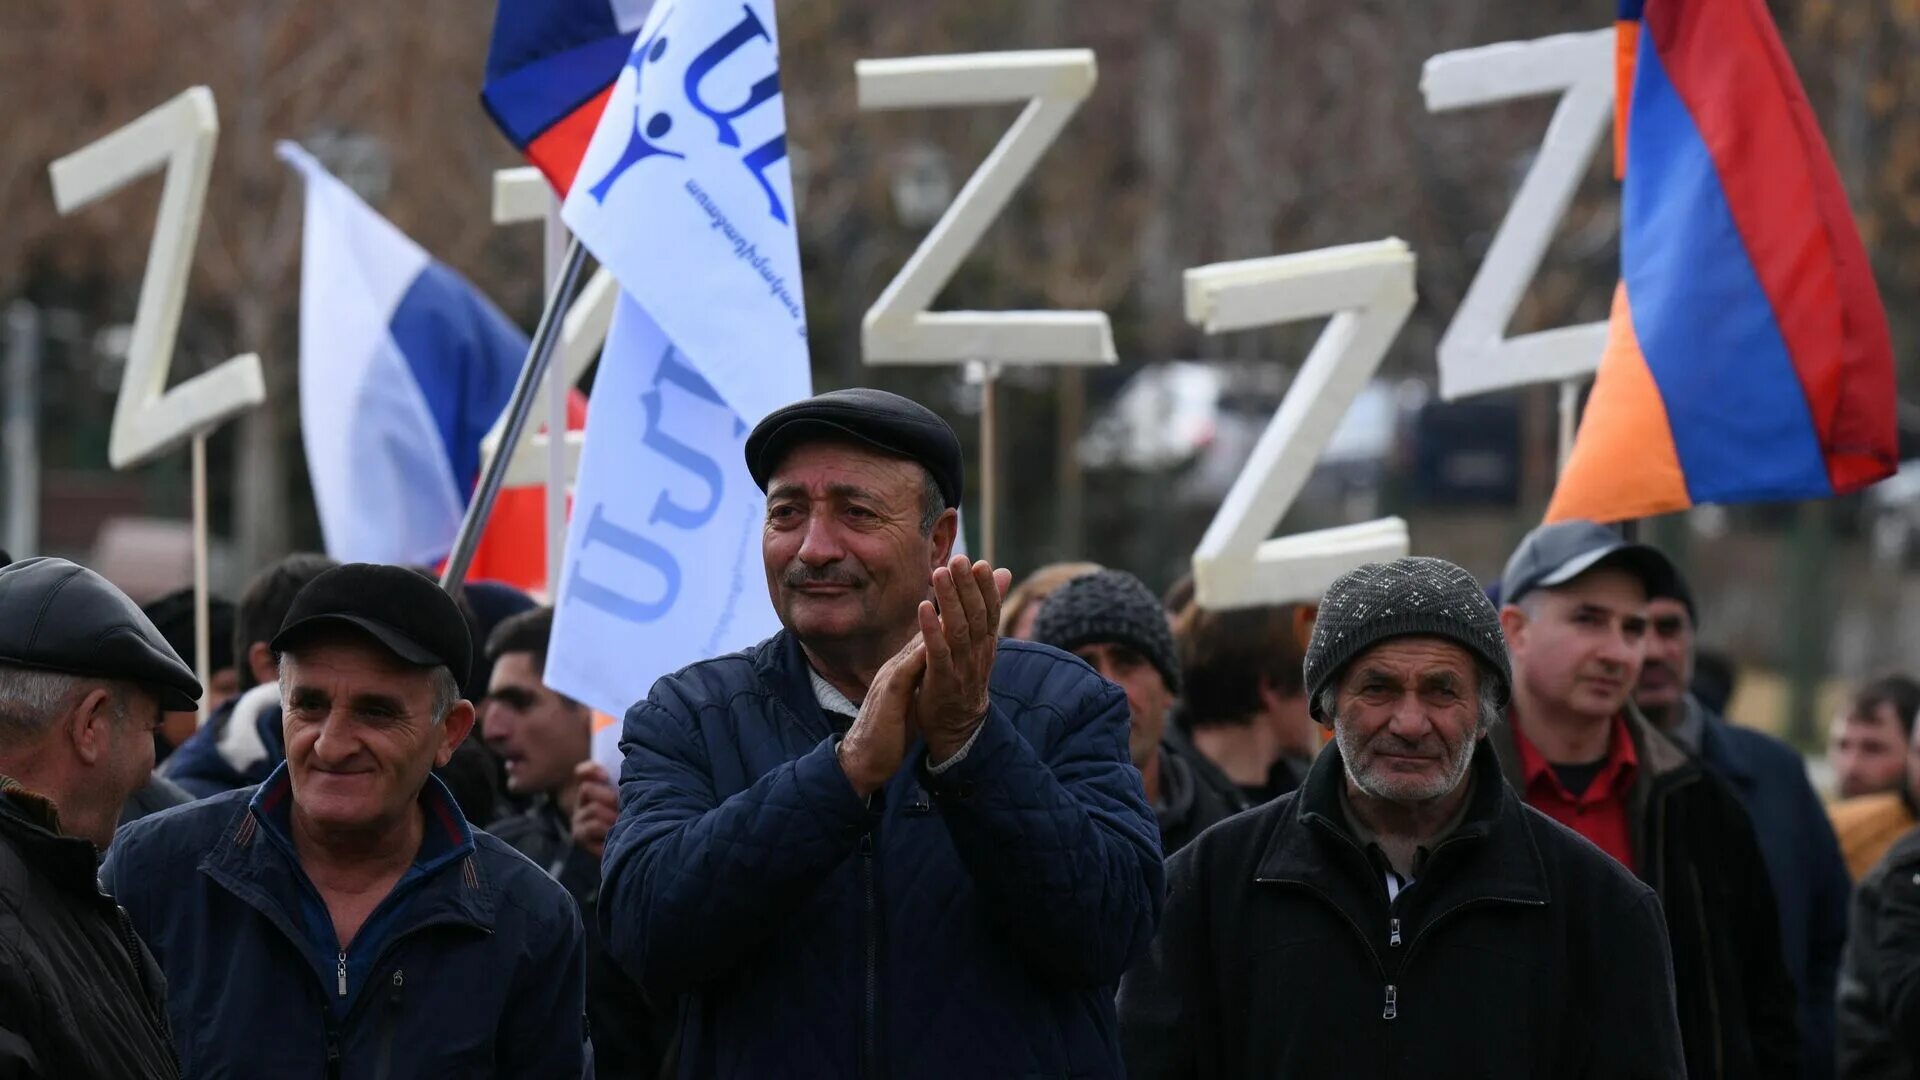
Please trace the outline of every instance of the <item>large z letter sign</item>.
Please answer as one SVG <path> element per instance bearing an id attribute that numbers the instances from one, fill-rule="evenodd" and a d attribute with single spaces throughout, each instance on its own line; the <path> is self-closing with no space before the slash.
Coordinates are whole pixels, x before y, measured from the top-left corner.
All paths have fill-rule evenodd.
<path id="1" fill-rule="evenodd" d="M 928 307 L 1089 93 L 1097 78 L 1091 50 L 1054 50 L 857 61 L 858 104 L 862 110 L 898 109 L 1029 102 L 1025 109 L 864 318 L 863 350 L 866 363 L 952 363 L 965 360 L 1054 364 L 1109 364 L 1118 361 L 1107 315 L 1093 311 L 975 312 L 928 312 Z"/>
<path id="2" fill-rule="evenodd" d="M 1203 538 L 1192 560 L 1197 600 L 1204 608 L 1217 609 L 1318 599 L 1335 578 L 1358 565 L 1405 555 L 1410 548 L 1405 522 L 1396 517 L 1276 539 L 1269 538 L 1304 485 L 1314 461 L 1361 390 L 1376 371 L 1415 303 L 1414 256 L 1400 240 L 1391 239 L 1299 254 L 1210 265 L 1186 271 L 1187 319 L 1210 333 L 1221 333 L 1332 315 Z"/>
<path id="3" fill-rule="evenodd" d="M 110 435 L 109 462 L 116 469 L 125 469 L 159 456 L 190 437 L 266 400 L 260 360 L 253 353 L 236 356 L 168 391 L 167 384 L 219 128 L 213 96 L 206 87 L 194 87 L 114 133 L 52 163 L 50 173 L 56 206 L 63 216 L 111 194 L 129 182 L 165 166 L 165 179 Z"/>
<path id="4" fill-rule="evenodd" d="M 1517 386 L 1577 378 L 1595 370 L 1604 344 L 1607 324 L 1603 321 L 1506 338 L 1505 331 L 1538 266 L 1613 112 L 1613 29 L 1450 52 L 1430 58 L 1423 69 L 1422 88 L 1428 109 L 1435 112 L 1553 94 L 1562 95 L 1539 151 L 1437 351 L 1440 393 L 1448 400 Z"/>

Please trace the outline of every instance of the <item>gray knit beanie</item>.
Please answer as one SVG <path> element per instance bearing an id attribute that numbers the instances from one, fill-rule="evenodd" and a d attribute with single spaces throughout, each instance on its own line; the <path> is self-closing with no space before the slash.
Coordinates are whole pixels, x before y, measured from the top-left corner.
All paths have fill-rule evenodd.
<path id="1" fill-rule="evenodd" d="M 1320 715 L 1319 696 L 1353 658 L 1386 639 L 1414 635 L 1436 636 L 1455 642 L 1480 659 L 1497 676 L 1499 700 L 1504 704 L 1510 695 L 1512 675 L 1499 615 L 1475 579 L 1458 565 L 1432 557 L 1404 557 L 1391 562 L 1368 564 L 1346 574 L 1332 584 L 1321 603 L 1303 663 L 1310 710 L 1315 720 L 1326 723 L 1331 719 Z"/>
<path id="2" fill-rule="evenodd" d="M 1070 652 L 1087 644 L 1120 643 L 1134 649 L 1160 672 L 1170 692 L 1180 692 L 1180 672 L 1167 615 L 1155 594 L 1139 579 L 1128 572 L 1108 569 L 1079 576 L 1062 585 L 1044 601 L 1034 623 L 1032 640 Z"/>

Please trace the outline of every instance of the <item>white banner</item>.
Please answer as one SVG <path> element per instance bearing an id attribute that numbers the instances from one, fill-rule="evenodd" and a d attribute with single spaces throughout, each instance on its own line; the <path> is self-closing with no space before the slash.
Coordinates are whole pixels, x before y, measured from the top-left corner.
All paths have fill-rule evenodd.
<path id="1" fill-rule="evenodd" d="M 743 447 L 749 429 L 637 305 L 624 295 L 616 313 L 592 397 L 545 680 L 549 687 L 617 718 L 647 693 L 656 678 L 691 663 L 739 649 L 772 634 L 779 626 L 766 588 L 760 549 L 764 500 L 746 468 Z"/>

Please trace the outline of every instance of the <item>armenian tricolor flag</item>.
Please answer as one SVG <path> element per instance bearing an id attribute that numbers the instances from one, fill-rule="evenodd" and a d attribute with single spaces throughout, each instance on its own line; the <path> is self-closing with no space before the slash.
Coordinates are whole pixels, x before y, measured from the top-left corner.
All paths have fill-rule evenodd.
<path id="1" fill-rule="evenodd" d="M 1576 443 L 1546 517 L 1616 521 L 1714 503 L 1821 498 L 1855 491 L 1891 474 L 1897 466 L 1894 371 L 1886 317 L 1836 169 L 1763 0 L 1630 0 L 1621 4 L 1617 149 L 1624 172 L 1620 282 L 1614 297 L 1609 336 Z"/>
<path id="2" fill-rule="evenodd" d="M 651 0 L 499 0 L 481 97 L 486 110 L 510 141 L 563 194 L 567 191 L 651 4 Z"/>

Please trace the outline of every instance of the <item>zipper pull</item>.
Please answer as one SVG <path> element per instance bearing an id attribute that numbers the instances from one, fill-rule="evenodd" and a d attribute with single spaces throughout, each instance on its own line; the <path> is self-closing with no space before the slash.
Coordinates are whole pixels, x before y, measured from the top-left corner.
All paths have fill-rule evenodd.
<path id="1" fill-rule="evenodd" d="M 403 973 L 401 969 L 396 968 L 392 974 L 389 998 L 391 1005 L 396 1006 L 400 1003 L 403 983 Z"/>
<path id="2" fill-rule="evenodd" d="M 347 956 L 344 948 L 339 951 L 336 970 L 338 996 L 343 997 L 347 996 L 347 975 L 348 971 Z"/>
<path id="3" fill-rule="evenodd" d="M 862 834 L 859 841 L 858 852 L 860 855 L 869 857 L 874 854 L 874 845 L 872 833 L 870 829 L 868 832 Z"/>
<path id="4" fill-rule="evenodd" d="M 1402 937 L 1399 917 L 1390 918 L 1390 928 L 1389 945 L 1392 947 L 1399 947 L 1402 943 Z"/>
<path id="5" fill-rule="evenodd" d="M 1397 1018 L 1397 989 L 1395 985 L 1389 984 L 1385 987 L 1385 1001 L 1381 1019 L 1390 1020 Z"/>

